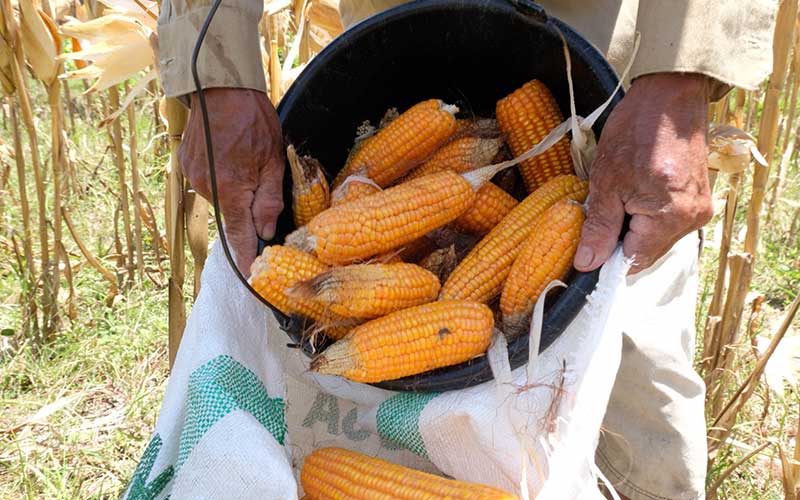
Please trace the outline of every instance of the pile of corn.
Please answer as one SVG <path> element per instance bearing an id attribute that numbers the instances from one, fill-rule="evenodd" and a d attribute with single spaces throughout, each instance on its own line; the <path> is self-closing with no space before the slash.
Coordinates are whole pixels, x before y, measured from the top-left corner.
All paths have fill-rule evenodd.
<path id="1" fill-rule="evenodd" d="M 311 369 L 320 373 L 338 375 L 354 381 L 371 383 L 396 379 L 463 362 L 484 354 L 497 327 L 511 340 L 527 329 L 534 304 L 550 281 L 565 278 L 571 269 L 584 216 L 582 206 L 588 191 L 587 183 L 574 176 L 567 137 L 543 154 L 518 165 L 518 174 L 481 168 L 522 153 L 539 143 L 563 118 L 549 90 L 535 79 L 497 102 L 495 119 L 457 119 L 458 109 L 435 99 L 423 101 L 402 113 L 388 113 L 377 129 L 365 128 L 329 189 L 324 168 L 310 156 L 299 156 L 291 145 L 287 153 L 293 179 L 293 211 L 297 230 L 286 238 L 286 244 L 267 247 L 251 268 L 253 288 L 282 312 L 307 317 L 313 333 L 322 332 L 336 341 L 313 359 Z"/>

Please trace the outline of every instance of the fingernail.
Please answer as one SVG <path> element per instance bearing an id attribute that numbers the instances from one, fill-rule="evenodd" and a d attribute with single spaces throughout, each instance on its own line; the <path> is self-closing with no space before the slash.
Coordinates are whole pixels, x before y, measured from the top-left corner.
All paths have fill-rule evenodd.
<path id="1" fill-rule="evenodd" d="M 261 235 L 262 239 L 268 240 L 273 238 L 275 234 L 276 228 L 276 222 L 267 222 L 262 228 Z"/>
<path id="2" fill-rule="evenodd" d="M 584 245 L 580 245 L 577 251 L 574 259 L 574 263 L 575 267 L 581 268 L 585 268 L 591 265 L 594 259 L 594 253 L 591 247 Z"/>

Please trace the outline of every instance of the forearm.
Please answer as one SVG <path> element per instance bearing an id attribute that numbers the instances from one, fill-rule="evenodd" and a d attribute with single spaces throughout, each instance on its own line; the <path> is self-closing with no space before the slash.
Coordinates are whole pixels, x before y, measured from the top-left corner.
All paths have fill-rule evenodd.
<path id="1" fill-rule="evenodd" d="M 215 14 L 198 57 L 198 73 L 203 88 L 215 88 L 222 87 L 251 89 L 266 92 L 266 85 L 261 63 L 258 28 L 263 8 L 263 0 L 238 0 L 234 2 L 223 2 Z M 164 0 L 158 22 L 159 58 L 158 62 L 161 80 L 167 97 L 178 97 L 194 92 L 195 86 L 190 67 L 193 49 L 212 2 L 211 0 Z"/>
<path id="2" fill-rule="evenodd" d="M 771 46 L 774 26 L 775 4 L 767 0 L 754 0 L 746 2 L 739 0 L 640 0 L 637 21 L 637 29 L 641 34 L 641 45 L 631 72 L 632 79 L 647 74 L 669 72 L 699 73 L 714 78 L 716 83 L 711 90 L 711 99 L 718 99 L 731 86 L 753 89 L 770 74 L 772 63 Z"/>

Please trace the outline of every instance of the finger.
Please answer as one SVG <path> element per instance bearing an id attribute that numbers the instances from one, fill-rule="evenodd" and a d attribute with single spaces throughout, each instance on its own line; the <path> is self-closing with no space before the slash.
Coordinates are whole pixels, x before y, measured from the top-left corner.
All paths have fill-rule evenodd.
<path id="1" fill-rule="evenodd" d="M 669 250 L 677 239 L 673 238 L 672 233 L 669 229 L 669 225 L 661 218 L 648 215 L 637 214 L 631 218 L 630 227 L 623 240 L 623 251 L 626 256 L 634 259 L 629 274 L 637 273 L 648 268 Z"/>
<path id="2" fill-rule="evenodd" d="M 230 198 L 230 202 L 223 203 L 222 210 L 225 234 L 231 248 L 235 254 L 235 261 L 241 273 L 246 277 L 250 275 L 250 266 L 255 259 L 257 251 L 257 235 L 251 211 L 253 192 L 246 191 Z"/>
<path id="3" fill-rule="evenodd" d="M 258 187 L 255 193 L 255 197 L 252 208 L 252 214 L 257 234 L 264 240 L 271 240 L 275 235 L 277 219 L 283 208 L 283 182 L 284 164 L 282 156 L 271 159 L 269 164 L 261 170 Z"/>
<path id="4" fill-rule="evenodd" d="M 589 203 L 587 217 L 582 227 L 581 240 L 574 259 L 574 266 L 577 270 L 585 272 L 592 271 L 606 262 L 613 252 L 617 245 L 625 214 L 623 204 L 616 193 L 609 190 L 595 190 L 590 192 Z"/>

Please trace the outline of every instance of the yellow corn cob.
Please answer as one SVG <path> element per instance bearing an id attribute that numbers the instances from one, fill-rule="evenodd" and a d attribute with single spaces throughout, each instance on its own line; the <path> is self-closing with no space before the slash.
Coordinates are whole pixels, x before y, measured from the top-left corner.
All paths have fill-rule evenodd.
<path id="1" fill-rule="evenodd" d="M 572 267 L 572 263 L 580 238 L 580 233 L 584 218 L 583 211 L 579 204 L 563 199 L 552 206 L 540 216 L 513 264 L 501 294 L 500 309 L 503 315 L 504 333 L 512 339 L 520 334 L 527 326 L 535 303 L 545 288 L 551 281 L 564 278 Z"/>
<path id="2" fill-rule="evenodd" d="M 352 201 L 382 191 L 379 186 L 366 177 L 351 175 L 337 188 L 333 192 L 331 198 L 331 206 L 336 206 L 346 202 Z"/>
<path id="3" fill-rule="evenodd" d="M 452 500 L 518 500 L 515 496 L 493 487 L 448 479 L 397 465 L 390 462 L 340 448 L 328 447 L 317 449 L 306 457 L 301 472 L 301 485 L 309 500 L 384 500 L 388 499 L 401 500 L 447 499 Z"/>
<path id="4" fill-rule="evenodd" d="M 518 203 L 516 199 L 493 183 L 486 183 L 476 193 L 476 199 L 472 206 L 455 221 L 455 225 L 459 230 L 480 236 L 484 235 L 497 225 Z"/>
<path id="5" fill-rule="evenodd" d="M 485 352 L 490 343 L 494 323 L 492 311 L 485 305 L 467 301 L 438 301 L 398 311 L 358 326 L 312 361 L 311 369 L 324 374 L 340 375 L 356 382 L 376 382 L 391 380 L 466 361 Z"/>
<path id="6" fill-rule="evenodd" d="M 509 146 L 515 157 L 520 155 L 542 140 L 548 133 L 563 121 L 563 116 L 551 93 L 544 84 L 537 80 L 532 80 L 498 102 L 496 106 L 496 114 L 500 128 L 507 137 Z M 542 154 L 518 165 L 529 193 L 534 191 L 552 177 L 573 172 L 568 138 L 564 137 L 556 144 Z"/>
<path id="7" fill-rule="evenodd" d="M 290 144 L 287 148 L 287 158 L 289 162 L 293 181 L 292 191 L 293 197 L 293 214 L 296 227 L 304 226 L 316 215 L 330 206 L 330 199 L 329 188 L 322 168 L 318 161 L 308 156 L 298 157 L 294 147 Z"/>
<path id="8" fill-rule="evenodd" d="M 429 159 L 424 163 L 410 172 L 404 180 L 409 180 L 440 171 L 449 170 L 459 173 L 467 172 L 490 164 L 502 145 L 502 140 L 498 138 L 487 138 L 467 136 L 452 141 L 441 148 Z"/>
<path id="9" fill-rule="evenodd" d="M 433 301 L 437 298 L 440 286 L 438 278 L 430 272 L 414 264 L 402 263 L 390 264 L 364 264 L 339 267 L 323 273 L 310 280 L 297 284 L 288 294 L 324 303 L 334 313 L 344 317 L 357 318 L 375 318 L 403 309 Z"/>
<path id="10" fill-rule="evenodd" d="M 475 192 L 470 183 L 461 176 L 452 172 L 446 171 L 419 178 L 393 187 L 379 193 L 328 209 L 317 216 L 302 230 L 289 238 L 293 245 L 315 252 L 322 262 L 340 265 L 371 257 L 405 245 L 433 230 L 452 221 L 473 204 Z"/>
<path id="11" fill-rule="evenodd" d="M 348 176 L 354 174 L 367 176 L 380 186 L 385 187 L 404 175 L 431 155 L 455 133 L 456 121 L 453 115 L 459 110 L 454 106 L 447 105 L 436 99 L 431 99 L 413 106 L 365 141 L 348 159 L 346 164 L 334 181 L 334 188 L 338 187 Z"/>
<path id="12" fill-rule="evenodd" d="M 286 290 L 329 269 L 312 255 L 290 247 L 276 245 L 267 247 L 251 266 L 251 286 L 265 299 L 285 314 L 296 314 L 307 317 L 319 323 L 329 336 L 340 339 L 348 330 L 347 323 L 351 323 L 328 312 L 324 304 L 287 295 Z"/>
<path id="13" fill-rule="evenodd" d="M 531 232 L 533 224 L 544 211 L 561 199 L 570 199 L 582 202 L 588 194 L 588 184 L 572 175 L 564 175 L 552 179 L 517 205 L 514 209 L 472 249 L 456 268 L 442 287 L 439 297 L 445 299 L 462 299 L 480 302 L 489 302 L 498 295 L 514 261 L 521 249 L 522 244 Z"/>

